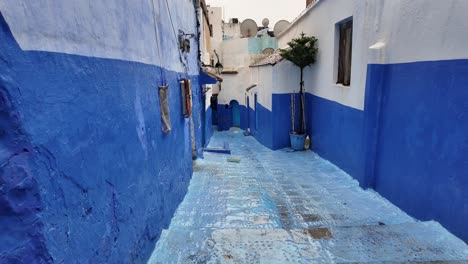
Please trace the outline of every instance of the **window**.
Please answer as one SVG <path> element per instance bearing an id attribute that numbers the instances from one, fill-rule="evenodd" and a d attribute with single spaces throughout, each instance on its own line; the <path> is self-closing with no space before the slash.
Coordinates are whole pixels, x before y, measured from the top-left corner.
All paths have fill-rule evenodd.
<path id="1" fill-rule="evenodd" d="M 341 84 L 345 86 L 349 86 L 351 82 L 351 73 L 352 51 L 352 39 L 353 23 L 352 19 L 341 23 L 339 23 L 337 28 L 339 36 L 339 44 L 338 67 L 338 71 L 337 84 Z"/>

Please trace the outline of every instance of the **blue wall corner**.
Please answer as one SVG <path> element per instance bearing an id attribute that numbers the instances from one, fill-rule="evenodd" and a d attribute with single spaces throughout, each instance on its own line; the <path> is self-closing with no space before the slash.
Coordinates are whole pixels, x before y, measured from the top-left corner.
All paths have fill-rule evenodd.
<path id="1" fill-rule="evenodd" d="M 252 135 L 263 145 L 273 150 L 273 123 L 272 112 L 267 109 L 259 103 L 257 103 L 257 109 L 253 109 L 251 108 L 248 110 L 249 114 L 249 126 L 251 130 Z"/>

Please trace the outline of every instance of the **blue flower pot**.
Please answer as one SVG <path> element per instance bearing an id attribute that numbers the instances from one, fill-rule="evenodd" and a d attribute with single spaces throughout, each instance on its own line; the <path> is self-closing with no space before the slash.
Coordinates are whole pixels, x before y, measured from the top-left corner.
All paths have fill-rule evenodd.
<path id="1" fill-rule="evenodd" d="M 291 147 L 293 150 L 300 151 L 304 150 L 305 140 L 305 134 L 294 134 L 290 133 L 290 137 Z"/>

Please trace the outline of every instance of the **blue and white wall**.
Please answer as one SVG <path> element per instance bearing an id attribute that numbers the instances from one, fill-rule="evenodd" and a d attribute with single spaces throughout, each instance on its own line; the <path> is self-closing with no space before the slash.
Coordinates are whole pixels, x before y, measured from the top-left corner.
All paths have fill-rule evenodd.
<path id="1" fill-rule="evenodd" d="M 193 82 L 195 114 L 203 109 L 196 99 L 201 93 L 198 78 L 199 71 L 196 39 L 192 41 L 192 52 L 180 58 L 175 32 L 181 29 L 188 33 L 196 33 L 196 14 L 192 1 L 93 1 L 89 0 L 64 2 L 51 0 L 27 1 L 5 0 L 0 3 L 0 263 L 66 263 L 72 261 L 96 263 L 143 263 L 148 259 L 163 228 L 167 227 L 175 210 L 185 195 L 192 172 L 192 155 L 189 120 L 182 118 L 179 79 L 189 77 Z M 161 114 L 159 108 L 158 85 L 169 84 L 172 132 L 165 136 L 161 130 Z M 203 126 L 197 125 L 197 139 Z M 199 125 L 198 115 L 194 115 L 195 123 Z"/>
<path id="2" fill-rule="evenodd" d="M 466 87 L 468 72 L 468 24 L 464 10 L 468 10 L 468 2 L 459 0 L 443 1 L 408 0 L 398 1 L 371 0 L 321 0 L 302 14 L 279 38 L 279 47 L 286 47 L 288 41 L 304 32 L 319 38 L 319 56 L 316 64 L 306 70 L 305 81 L 307 96 L 308 131 L 312 136 L 312 145 L 315 151 L 336 164 L 353 176 L 365 187 L 373 188 L 410 214 L 422 220 L 434 219 L 461 238 L 468 242 L 468 183 L 467 178 L 468 132 L 468 91 Z M 336 85 L 338 45 L 336 23 L 352 17 L 354 23 L 351 86 L 347 87 Z M 275 98 L 282 98 L 277 111 L 285 112 L 290 110 L 285 95 L 295 89 L 297 81 L 285 79 L 289 84 L 274 86 L 272 108 L 275 112 Z M 284 67 L 283 74 L 289 76 L 300 73 L 298 67 L 289 67 L 287 62 L 282 62 L 274 68 Z M 277 144 L 285 140 L 286 134 Z"/>
<path id="3" fill-rule="evenodd" d="M 278 43 L 276 39 L 268 36 L 258 38 L 233 38 L 222 42 L 222 62 L 224 69 L 238 72 L 234 74 L 223 74 L 223 82 L 218 97 L 218 128 L 222 130 L 229 129 L 232 124 L 230 109 L 225 110 L 224 106 L 229 104 L 234 100 L 239 103 L 241 111 L 241 128 L 245 129 L 249 127 L 248 120 L 253 120 L 248 118 L 248 114 L 255 110 L 254 104 L 250 104 L 250 109 L 247 108 L 246 97 L 246 89 L 253 84 L 257 82 L 254 75 L 249 66 L 265 57 L 262 51 L 267 48 L 278 48 Z M 250 91 L 251 95 L 249 98 L 254 99 L 253 91 Z"/>

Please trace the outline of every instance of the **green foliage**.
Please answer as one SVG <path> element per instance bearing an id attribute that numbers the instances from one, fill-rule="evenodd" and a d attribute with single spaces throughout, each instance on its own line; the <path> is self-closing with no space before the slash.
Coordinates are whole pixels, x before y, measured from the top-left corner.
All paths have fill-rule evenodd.
<path id="1" fill-rule="evenodd" d="M 302 33 L 300 37 L 294 39 L 288 43 L 289 48 L 285 49 L 280 49 L 280 53 L 283 58 L 291 62 L 300 68 L 300 117 L 299 119 L 300 125 L 298 133 L 300 134 L 304 134 L 306 128 L 305 119 L 305 104 L 304 87 L 303 74 L 304 68 L 311 65 L 315 63 L 318 51 L 317 42 L 319 41 L 314 37 L 309 37 Z M 291 113 L 292 123 L 292 130 L 295 134 L 295 129 L 294 125 L 295 121 L 295 112 L 294 114 L 295 104 L 293 100 L 293 105 Z"/>
<path id="2" fill-rule="evenodd" d="M 309 37 L 302 33 L 300 37 L 294 39 L 288 43 L 289 48 L 285 49 L 280 49 L 280 53 L 283 58 L 293 63 L 297 66 L 302 69 L 314 63 L 315 63 L 318 50 L 317 44 L 318 40 L 314 37 Z"/>

